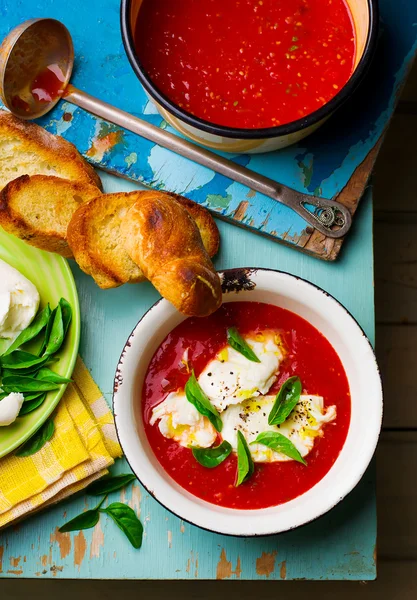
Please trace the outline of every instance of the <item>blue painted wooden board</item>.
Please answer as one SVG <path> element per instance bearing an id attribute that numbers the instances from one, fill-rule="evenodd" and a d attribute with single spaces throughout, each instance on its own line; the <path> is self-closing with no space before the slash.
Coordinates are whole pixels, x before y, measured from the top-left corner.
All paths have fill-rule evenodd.
<path id="1" fill-rule="evenodd" d="M 400 86 L 417 48 L 417 0 L 380 0 L 381 35 L 374 63 L 364 83 L 353 98 L 318 132 L 296 145 L 278 152 L 253 156 L 241 155 L 232 159 L 300 191 L 330 198 L 341 193 L 340 199 L 354 210 L 365 185 L 376 154 L 372 152 L 391 117 Z M 47 129 L 72 141 L 86 157 L 96 165 L 148 185 L 181 193 L 206 206 L 224 218 L 328 260 L 336 259 L 342 241 L 334 241 L 308 229 L 305 221 L 288 208 L 208 170 L 121 129 L 96 118 L 66 102 L 61 102 L 52 113 L 40 120 Z M 104 100 L 162 127 L 167 126 L 146 97 L 125 56 L 119 28 L 119 0 L 73 0 L 69 3 L 58 0 L 0 0 L 0 39 L 19 22 L 32 17 L 53 17 L 63 20 L 73 36 L 77 60 L 73 80 L 73 84 Z M 345 189 L 352 175 L 356 180 L 351 189 Z"/>
<path id="2" fill-rule="evenodd" d="M 96 499 L 81 494 L 0 534 L 0 577 L 149 579 L 346 579 L 359 580 L 374 579 L 376 572 L 375 558 L 376 530 L 375 475 L 373 465 L 354 491 L 336 508 L 315 522 L 287 534 L 257 539 L 240 539 L 213 534 L 184 523 L 161 507 L 139 485 L 123 494 L 113 494 L 109 501 L 127 501 L 138 510 L 145 527 L 144 543 L 141 550 L 134 550 L 113 523 L 105 519 L 93 530 L 61 536 L 56 532 L 57 527 L 87 508 L 95 506 Z M 216 261 L 216 267 L 259 266 L 281 269 L 303 277 L 326 289 L 344 304 L 358 320 L 370 338 L 374 340 L 372 221 L 371 197 L 368 193 L 352 232 L 352 240 L 338 263 L 327 264 L 225 223 L 219 223 L 222 237 L 221 251 Z M 99 289 L 92 280 L 73 265 L 73 269 L 79 292 L 83 320 L 81 354 L 110 403 L 116 364 L 126 339 L 141 316 L 158 297 L 153 287 L 148 283 L 105 291 Z M 133 190 L 134 184 L 104 175 L 106 191 Z M 127 466 L 120 460 L 117 470 L 126 472 Z"/>

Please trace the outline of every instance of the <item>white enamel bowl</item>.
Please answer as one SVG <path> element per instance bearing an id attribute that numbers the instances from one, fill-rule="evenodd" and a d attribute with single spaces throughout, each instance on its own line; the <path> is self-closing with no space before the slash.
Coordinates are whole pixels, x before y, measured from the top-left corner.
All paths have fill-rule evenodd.
<path id="1" fill-rule="evenodd" d="M 145 488 L 166 508 L 181 518 L 200 527 L 219 533 L 240 536 L 256 536 L 280 533 L 308 523 L 328 511 L 344 498 L 361 479 L 374 453 L 380 432 L 382 416 L 382 394 L 381 381 L 372 347 L 358 324 L 343 306 L 322 290 L 303 280 L 286 273 L 264 269 L 235 269 L 223 272 L 223 302 L 253 301 L 273 304 L 297 313 L 320 331 L 332 345 L 341 359 L 349 381 L 352 406 L 351 422 L 345 444 L 335 463 L 323 479 L 304 494 L 284 504 L 264 509 L 242 510 L 219 507 L 197 498 L 178 485 L 164 470 L 153 453 L 145 434 L 140 407 L 142 386 L 147 368 L 154 353 L 167 334 L 186 318 L 165 300 L 160 300 L 143 317 L 130 336 L 122 353 L 116 372 L 113 403 L 119 440 L 131 468 Z"/>

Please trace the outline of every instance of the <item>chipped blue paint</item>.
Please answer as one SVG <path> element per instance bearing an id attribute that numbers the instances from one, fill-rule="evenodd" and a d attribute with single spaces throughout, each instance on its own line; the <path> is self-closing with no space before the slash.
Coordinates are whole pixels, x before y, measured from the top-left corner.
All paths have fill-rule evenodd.
<path id="1" fill-rule="evenodd" d="M 330 199 L 341 191 L 358 165 L 362 162 L 380 137 L 393 111 L 398 90 L 417 47 L 417 3 L 413 0 L 380 0 L 382 23 L 380 39 L 374 63 L 360 89 L 319 131 L 297 145 L 271 154 L 231 158 L 302 192 L 320 194 Z M 35 16 L 50 16 L 63 20 L 72 33 L 77 60 L 73 78 L 74 85 L 172 132 L 149 101 L 128 64 L 122 45 L 118 22 L 119 3 L 115 0 L 74 0 L 70 9 L 61 0 L 1 0 L 0 36 L 20 21 Z M 176 156 L 128 132 L 124 132 L 119 143 L 94 157 L 90 150 L 88 158 L 95 164 L 147 185 L 182 193 L 233 222 L 238 205 L 247 203 L 246 211 L 239 213 L 242 223 L 254 230 L 301 245 L 306 222 L 290 210 L 259 194 L 248 196 L 248 189 L 191 162 Z M 83 154 L 87 154 L 104 128 L 117 129 L 62 101 L 52 113 L 39 121 L 50 131 L 59 133 L 74 143 Z M 72 113 L 72 121 L 64 121 L 63 114 Z M 125 159 L 136 154 L 136 160 Z M 290 241 L 286 235 L 289 230 L 292 235 Z M 219 197 L 228 199 L 219 203 Z"/>

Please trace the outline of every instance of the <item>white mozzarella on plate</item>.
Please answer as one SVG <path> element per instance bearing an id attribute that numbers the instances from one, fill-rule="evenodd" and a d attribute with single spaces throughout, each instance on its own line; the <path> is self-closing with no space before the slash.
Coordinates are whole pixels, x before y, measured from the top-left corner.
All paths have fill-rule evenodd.
<path id="1" fill-rule="evenodd" d="M 267 393 L 275 381 L 280 364 L 283 358 L 283 354 L 278 337 L 275 340 L 273 335 L 266 335 L 260 334 L 254 339 L 248 337 L 244 338 L 261 362 L 259 363 L 251 361 L 228 345 L 219 352 L 214 360 L 208 364 L 198 378 L 199 384 L 219 412 L 224 411 L 227 407 L 241 403 L 243 400 Z"/>
<path id="2" fill-rule="evenodd" d="M 330 406 L 324 409 L 323 398 L 319 396 L 309 395 L 301 395 L 299 402 L 287 420 L 279 426 L 272 426 L 268 424 L 268 416 L 274 404 L 275 396 L 268 396 L 253 398 L 239 404 L 231 406 L 220 415 L 223 423 L 222 437 L 230 443 L 235 451 L 237 446 L 237 430 L 241 431 L 249 445 L 254 462 L 265 462 L 288 461 L 292 459 L 261 444 L 250 444 L 257 438 L 258 434 L 268 431 L 279 432 L 291 441 L 303 457 L 307 456 L 314 446 L 315 438 L 323 435 L 323 425 L 336 419 L 336 406 Z"/>
<path id="3" fill-rule="evenodd" d="M 184 447 L 195 446 L 208 448 L 216 441 L 217 433 L 213 426 L 207 418 L 200 414 L 194 406 L 187 399 L 184 392 L 179 390 L 169 394 L 163 402 L 158 405 L 153 409 L 150 424 L 152 425 L 159 421 L 159 429 L 164 437 L 175 440 Z"/>
<path id="4" fill-rule="evenodd" d="M 9 426 L 16 420 L 18 416 L 24 401 L 24 397 L 22 393 L 16 393 L 12 392 L 2 400 L 0 402 L 0 426 Z"/>
<path id="5" fill-rule="evenodd" d="M 0 259 L 0 338 L 14 338 L 23 330 L 27 328 L 32 321 L 36 314 L 39 306 L 40 298 L 36 287 L 25 277 L 17 270 L 4 261 Z"/>

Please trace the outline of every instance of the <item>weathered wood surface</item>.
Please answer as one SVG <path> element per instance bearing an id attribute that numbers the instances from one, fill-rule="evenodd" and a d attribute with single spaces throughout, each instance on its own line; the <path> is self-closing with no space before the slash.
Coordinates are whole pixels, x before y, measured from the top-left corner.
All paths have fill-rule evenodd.
<path id="1" fill-rule="evenodd" d="M 360 600 L 414 600 L 417 596 L 417 531 L 415 474 L 417 462 L 417 328 L 417 304 L 414 286 L 403 285 L 417 279 L 417 224 L 413 229 L 413 224 L 417 223 L 417 67 L 415 66 L 376 165 L 374 196 L 376 208 L 375 241 L 377 340 L 377 349 L 385 382 L 385 429 L 398 428 L 403 431 L 385 431 L 377 454 L 379 522 L 378 567 L 378 581 L 365 584 L 342 582 L 313 583 L 309 582 L 285 582 L 285 588 L 274 582 L 153 582 L 43 581 L 29 582 L 14 580 L 0 582 L 0 595 L 8 600 L 42 600 L 58 593 L 62 600 L 69 600 L 76 596 L 83 600 L 95 600 L 119 597 L 129 600 L 139 597 L 160 599 L 189 597 L 195 599 L 226 599 L 232 594 L 244 599 L 259 597 L 272 600 L 285 591 L 285 596 L 297 600 L 303 600 L 307 597 L 347 600 L 353 595 Z"/>

